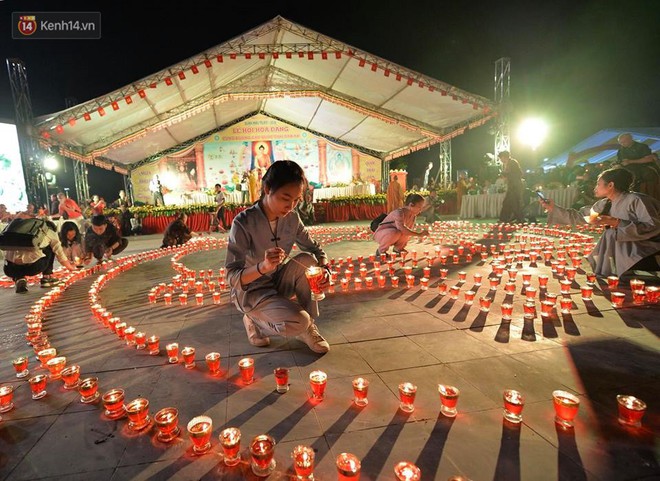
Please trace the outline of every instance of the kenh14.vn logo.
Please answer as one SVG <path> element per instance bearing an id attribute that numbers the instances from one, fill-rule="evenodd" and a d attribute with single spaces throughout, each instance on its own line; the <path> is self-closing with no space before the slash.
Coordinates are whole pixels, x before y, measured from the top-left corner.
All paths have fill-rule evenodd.
<path id="1" fill-rule="evenodd" d="M 36 16 L 32 15 L 33 16 L 20 16 L 18 23 L 18 31 L 23 35 L 27 36 L 31 35 L 35 33 L 37 29 L 37 25 Z"/>

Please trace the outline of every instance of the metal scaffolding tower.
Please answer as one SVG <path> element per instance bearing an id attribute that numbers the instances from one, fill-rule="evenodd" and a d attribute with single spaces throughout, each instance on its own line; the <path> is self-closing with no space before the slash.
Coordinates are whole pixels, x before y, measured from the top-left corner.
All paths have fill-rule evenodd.
<path id="1" fill-rule="evenodd" d="M 435 181 L 435 185 L 444 188 L 449 188 L 452 181 L 452 157 L 451 140 L 447 140 L 439 144 L 440 148 L 439 157 L 439 169 L 436 175 Z"/>
<path id="2" fill-rule="evenodd" d="M 13 100 L 15 109 L 16 125 L 28 199 L 37 206 L 48 201 L 47 189 L 45 199 L 40 203 L 40 183 L 46 185 L 44 173 L 39 154 L 39 146 L 32 136 L 33 130 L 33 118 L 30 95 L 28 86 L 26 69 L 21 59 L 6 59 Z"/>
<path id="3" fill-rule="evenodd" d="M 76 190 L 77 198 L 77 202 L 81 205 L 90 199 L 89 190 L 87 165 L 83 162 L 75 159 L 74 164 L 74 178 Z"/>
<path id="4" fill-rule="evenodd" d="M 495 133 L 494 154 L 496 159 L 499 152 L 504 151 L 510 151 L 511 147 L 510 138 L 510 112 L 511 108 L 510 99 L 510 58 L 499 58 L 495 63 L 494 90 L 494 98 L 499 114 L 496 119 Z"/>

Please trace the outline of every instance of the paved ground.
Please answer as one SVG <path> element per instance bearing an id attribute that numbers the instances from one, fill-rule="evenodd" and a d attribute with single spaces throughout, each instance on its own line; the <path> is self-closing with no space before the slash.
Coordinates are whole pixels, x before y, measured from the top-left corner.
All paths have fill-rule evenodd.
<path id="1" fill-rule="evenodd" d="M 51 342 L 69 362 L 82 365 L 83 376 L 96 375 L 100 380 L 100 392 L 123 386 L 128 400 L 142 396 L 149 398 L 151 414 L 166 405 L 179 408 L 182 435 L 168 446 L 155 440 L 155 427 L 135 434 L 128 429 L 126 419 L 107 420 L 100 404 L 81 405 L 78 393 L 62 389 L 60 380 L 52 382 L 44 399 L 32 401 L 27 383 L 14 377 L 10 359 L 32 352 L 25 342 L 25 313 L 45 291 L 33 286 L 26 296 L 15 295 L 12 289 L 0 289 L 0 382 L 15 385 L 14 409 L 2 415 L 0 426 L 0 480 L 143 480 L 256 479 L 247 465 L 247 440 L 267 432 L 277 440 L 275 472 L 267 479 L 292 479 L 291 449 L 302 442 L 316 449 L 316 480 L 337 479 L 334 460 L 341 451 L 355 453 L 362 461 L 362 480 L 394 479 L 393 465 L 406 459 L 420 466 L 423 480 L 444 480 L 459 473 L 473 480 L 605 480 L 660 479 L 658 439 L 660 393 L 659 310 L 648 306 L 612 310 L 605 287 L 596 287 L 593 303 L 584 304 L 574 284 L 572 314 L 544 320 L 522 320 L 522 280 L 518 276 L 513 321 L 503 321 L 498 311 L 505 294 L 500 286 L 489 314 L 437 294 L 439 265 L 433 265 L 430 290 L 390 288 L 328 294 L 321 306 L 320 330 L 333 346 L 326 356 L 317 356 L 298 340 L 275 339 L 268 349 L 249 346 L 240 317 L 232 305 L 211 306 L 208 296 L 204 307 L 148 305 L 147 290 L 161 282 L 169 282 L 173 274 L 168 257 L 142 264 L 110 281 L 101 296 L 103 304 L 128 324 L 161 337 L 161 346 L 170 341 L 197 348 L 197 367 L 193 370 L 168 364 L 164 349 L 157 358 L 128 347 L 91 317 L 86 294 L 95 277 L 81 280 L 68 290 L 43 322 Z M 582 401 L 573 431 L 555 428 L 551 392 L 561 388 L 577 394 Z M 212 453 L 193 457 L 185 426 L 192 417 L 205 413 L 214 420 Z M 624 428 L 616 422 L 616 395 L 633 394 L 649 404 L 642 428 Z M 226 426 L 238 426 L 243 434 L 242 463 L 232 469 L 224 467 L 216 435 Z M 502 420 L 502 390 L 516 388 L 527 397 L 520 426 Z M 453 384 L 461 389 L 456 419 L 445 418 L 439 411 L 438 383 Z M 326 246 L 332 257 L 373 253 L 373 242 L 345 241 Z M 329 375 L 325 401 L 310 403 L 308 373 L 319 368 Z M 201 252 L 181 259 L 189 268 L 220 268 L 224 255 L 222 251 Z M 413 414 L 400 412 L 397 385 L 405 380 L 419 386 Z M 370 380 L 368 407 L 353 406 L 351 380 L 358 375 Z M 242 386 L 236 361 L 247 354 L 255 358 L 256 382 Z M 290 391 L 282 395 L 274 392 L 274 367 L 291 367 Z M 202 357 L 209 351 L 221 352 L 223 375 L 217 378 L 209 376 Z M 157 247 L 160 236 L 132 237 L 128 254 Z M 490 265 L 477 262 L 459 267 L 468 272 L 467 291 L 473 271 L 490 274 Z M 450 267 L 449 285 L 455 284 L 459 268 Z M 558 279 L 551 277 L 549 291 L 558 292 Z M 528 268 L 526 261 L 524 268 L 536 273 L 549 271 L 549 267 Z M 32 354 L 29 369 L 41 373 Z M 477 289 L 477 299 L 489 290 L 485 284 Z M 414 273 L 421 278 L 422 261 Z M 585 281 L 582 270 L 577 283 Z"/>

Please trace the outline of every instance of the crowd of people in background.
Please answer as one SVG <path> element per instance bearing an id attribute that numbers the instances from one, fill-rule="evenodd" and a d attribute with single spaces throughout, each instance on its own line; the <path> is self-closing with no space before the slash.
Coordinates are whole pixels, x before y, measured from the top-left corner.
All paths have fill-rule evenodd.
<path id="1" fill-rule="evenodd" d="M 615 167 L 624 168 L 632 173 L 633 181 L 630 191 L 641 193 L 660 201 L 660 161 L 657 154 L 652 152 L 648 145 L 634 141 L 631 134 L 625 133 L 617 137 L 620 147 L 615 158 L 607 162 L 593 163 L 570 163 L 547 170 L 540 168 L 523 171 L 517 161 L 509 162 L 510 156 L 509 152 L 500 152 L 497 167 L 490 166 L 478 169 L 476 175 L 468 176 L 465 171 L 459 171 L 457 180 L 446 189 L 456 193 L 456 210 L 459 215 L 464 195 L 493 194 L 507 193 L 499 220 L 503 222 L 514 220 L 521 221 L 530 220 L 529 207 L 537 203 L 536 191 L 569 187 L 576 187 L 577 193 L 573 205 L 568 207 L 578 208 L 593 204 L 596 200 L 594 189 L 599 175 L 606 170 Z M 438 190 L 431 181 L 427 205 L 422 211 L 421 215 L 430 221 L 439 219 L 434 213 L 433 204 L 436 208 L 444 201 L 438 197 Z M 418 190 L 414 185 L 412 191 Z"/>

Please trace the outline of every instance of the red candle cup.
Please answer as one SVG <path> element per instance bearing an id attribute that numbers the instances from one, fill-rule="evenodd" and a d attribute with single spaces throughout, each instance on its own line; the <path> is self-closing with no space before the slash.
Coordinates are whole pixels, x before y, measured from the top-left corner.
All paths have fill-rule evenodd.
<path id="1" fill-rule="evenodd" d="M 66 357 L 60 356 L 48 360 L 46 364 L 48 370 L 49 370 L 50 374 L 49 376 L 51 380 L 61 379 L 61 373 L 65 366 L 67 361 Z"/>
<path id="2" fill-rule="evenodd" d="M 315 455 L 314 451 L 310 446 L 298 445 L 292 451 L 293 464 L 297 481 L 314 481 L 313 471 Z"/>
<path id="3" fill-rule="evenodd" d="M 482 274 L 478 273 L 475 273 L 473 276 L 474 283 L 476 286 L 480 286 L 482 283 Z"/>
<path id="4" fill-rule="evenodd" d="M 443 296 L 447 293 L 447 289 L 448 285 L 443 282 L 440 282 L 442 283 L 438 284 L 438 293 L 442 296 Z"/>
<path id="5" fill-rule="evenodd" d="M 17 378 L 23 378 L 29 375 L 28 364 L 30 359 L 26 356 L 22 356 L 13 360 L 12 362 Z"/>
<path id="6" fill-rule="evenodd" d="M 407 288 L 411 288 L 414 287 L 415 280 L 415 276 L 413 275 L 406 275 L 405 279 L 406 281 Z"/>
<path id="7" fill-rule="evenodd" d="M 571 313 L 570 312 L 572 308 L 572 299 L 569 297 L 564 297 L 560 299 L 560 304 L 561 312 L 565 314 Z"/>
<path id="8" fill-rule="evenodd" d="M 402 481 L 421 481 L 421 470 L 414 464 L 408 461 L 403 461 L 396 464 L 394 468 L 394 472 L 397 480 Z"/>
<path id="9" fill-rule="evenodd" d="M 166 306 L 171 306 L 172 302 L 172 293 L 168 293 L 170 292 L 163 294 L 163 299 Z"/>
<path id="10" fill-rule="evenodd" d="M 367 397 L 368 393 L 369 381 L 363 378 L 359 377 L 352 381 L 354 397 L 354 402 L 356 406 L 363 407 L 368 404 L 368 399 Z"/>
<path id="11" fill-rule="evenodd" d="M 188 301 L 188 296 L 186 293 L 183 293 L 179 294 L 179 302 L 181 306 L 186 306 Z"/>
<path id="12" fill-rule="evenodd" d="M 144 429 L 150 424 L 151 420 L 149 416 L 149 401 L 144 398 L 137 398 L 128 403 L 125 407 L 125 410 L 129 421 L 128 425 L 130 430 L 138 431 Z"/>
<path id="13" fill-rule="evenodd" d="M 136 328 L 131 326 L 130 326 L 128 327 L 127 327 L 124 333 L 125 337 L 125 341 L 127 346 L 133 346 L 136 344 L 135 339 Z"/>
<path id="14" fill-rule="evenodd" d="M 457 411 L 456 407 L 460 393 L 459 389 L 453 386 L 440 384 L 438 386 L 438 391 L 440 396 L 441 406 L 440 410 L 443 415 L 447 417 L 454 417 L 457 415 Z"/>
<path id="15" fill-rule="evenodd" d="M 414 401 L 416 396 L 417 386 L 409 382 L 405 382 L 398 385 L 400 400 L 400 409 L 405 412 L 410 413 L 414 412 Z"/>
<path id="16" fill-rule="evenodd" d="M 611 295 L 611 303 L 612 307 L 616 308 L 620 308 L 623 307 L 625 299 L 625 293 L 621 292 L 612 292 Z"/>
<path id="17" fill-rule="evenodd" d="M 204 295 L 201 293 L 196 293 L 195 296 L 196 305 L 199 306 L 203 306 L 204 304 Z"/>
<path id="18" fill-rule="evenodd" d="M 251 384 L 254 380 L 254 360 L 251 358 L 242 358 L 238 363 L 241 376 L 242 380 L 244 384 Z"/>
<path id="19" fill-rule="evenodd" d="M 160 442 L 167 443 L 175 439 L 180 433 L 180 429 L 178 426 L 178 422 L 179 414 L 177 409 L 173 407 L 167 407 L 158 411 L 154 416 L 154 423 L 156 424 L 158 431 L 157 438 Z"/>
<path id="20" fill-rule="evenodd" d="M 556 304 L 554 301 L 552 301 L 545 300 L 541 302 L 541 316 L 544 317 L 550 317 L 552 314 Z"/>
<path id="21" fill-rule="evenodd" d="M 392 276 L 390 279 L 391 283 L 393 288 L 398 288 L 399 286 L 399 277 L 397 276 Z"/>
<path id="22" fill-rule="evenodd" d="M 49 360 L 57 356 L 57 350 L 54 348 L 49 348 L 51 347 L 38 351 L 37 356 L 38 358 L 41 363 L 41 367 L 45 369 L 47 367 L 46 365 Z"/>
<path id="23" fill-rule="evenodd" d="M 220 353 L 216 352 L 211 352 L 205 356 L 205 361 L 209 370 L 209 374 L 216 377 L 220 372 L 220 365 L 221 357 Z"/>
<path id="24" fill-rule="evenodd" d="M 167 352 L 167 361 L 171 364 L 175 364 L 179 362 L 179 344 L 175 342 L 171 342 L 164 347 Z"/>
<path id="25" fill-rule="evenodd" d="M 475 291 L 471 291 L 466 291 L 464 294 L 465 304 L 468 305 L 472 305 L 476 294 Z"/>
<path id="26" fill-rule="evenodd" d="M 522 412 L 524 405 L 524 398 L 521 393 L 515 390 L 506 389 L 503 394 L 504 410 L 504 418 L 513 423 L 520 423 L 522 420 Z"/>
<path id="27" fill-rule="evenodd" d="M 631 291 L 639 290 L 643 290 L 645 286 L 645 281 L 639 279 L 634 278 L 630 280 L 630 285 Z"/>
<path id="28" fill-rule="evenodd" d="M 480 306 L 480 310 L 483 312 L 489 312 L 490 307 L 492 302 L 492 299 L 484 296 L 485 297 L 480 297 L 479 302 Z"/>
<path id="29" fill-rule="evenodd" d="M 358 481 L 360 477 L 361 467 L 361 463 L 357 456 L 350 453 L 341 453 L 336 460 L 336 464 L 338 475 L 338 481 Z"/>
<path id="30" fill-rule="evenodd" d="M 617 289 L 619 281 L 619 278 L 616 276 L 608 276 L 607 279 L 608 288 L 611 290 Z"/>
<path id="31" fill-rule="evenodd" d="M 322 371 L 318 370 L 316 371 L 312 371 L 309 376 L 310 386 L 312 390 L 312 399 L 316 401 L 321 401 L 324 399 L 324 395 L 327 383 L 327 374 Z"/>
<path id="32" fill-rule="evenodd" d="M 276 383 L 276 391 L 279 393 L 286 393 L 289 389 L 289 369 L 283 367 L 279 367 L 274 370 L 274 374 Z"/>
<path id="33" fill-rule="evenodd" d="M 633 304 L 638 305 L 643 305 L 645 302 L 646 298 L 645 291 L 640 289 L 636 290 L 632 291 Z"/>
<path id="34" fill-rule="evenodd" d="M 547 287 L 549 276 L 542 274 L 538 276 L 539 283 L 539 287 Z"/>
<path id="35" fill-rule="evenodd" d="M 510 320 L 512 316 L 513 306 L 512 304 L 508 304 L 506 303 L 501 305 L 501 309 L 502 319 L 509 320 Z"/>
<path id="36" fill-rule="evenodd" d="M 0 387 L 0 413 L 4 413 L 10 411 L 14 406 L 13 401 L 12 403 L 13 397 L 14 389 L 12 385 L 5 385 Z"/>
<path id="37" fill-rule="evenodd" d="M 182 349 L 181 353 L 184 360 L 184 367 L 187 369 L 192 369 L 196 366 L 195 359 L 195 348 L 193 347 L 187 346 Z"/>
<path id="38" fill-rule="evenodd" d="M 96 402 L 100 396 L 98 392 L 98 377 L 90 377 L 84 379 L 79 383 L 78 390 L 81 395 L 80 401 L 81 403 L 90 404 Z"/>
<path id="39" fill-rule="evenodd" d="M 147 338 L 146 342 L 148 350 L 148 354 L 154 356 L 158 355 L 160 351 L 159 346 L 159 337 L 155 335 L 153 335 L 148 338 Z"/>
<path id="40" fill-rule="evenodd" d="M 642 400 L 630 395 L 617 395 L 618 413 L 618 421 L 622 424 L 636 427 L 640 427 L 642 418 L 644 416 L 647 406 Z"/>
<path id="41" fill-rule="evenodd" d="M 581 286 L 581 295 L 583 300 L 586 301 L 591 301 L 593 292 L 593 288 L 592 286 L 584 285 L 585 286 Z"/>
<path id="42" fill-rule="evenodd" d="M 79 384 L 80 370 L 80 365 L 72 365 L 66 367 L 62 370 L 61 377 L 64 383 L 64 390 L 72 390 L 78 388 Z"/>
<path id="43" fill-rule="evenodd" d="M 187 424 L 187 430 L 193 446 L 193 453 L 197 455 L 202 455 L 210 451 L 211 446 L 212 424 L 212 419 L 207 416 L 196 416 Z"/>
<path id="44" fill-rule="evenodd" d="M 317 266 L 311 266 L 306 269 L 305 274 L 309 284 L 312 294 L 312 300 L 319 301 L 325 299 L 325 295 L 320 287 L 320 285 L 323 280 L 324 276 L 324 272 L 322 268 Z"/>
<path id="45" fill-rule="evenodd" d="M 249 450 L 251 459 L 251 468 L 253 473 L 257 476 L 262 477 L 266 477 L 270 475 L 276 467 L 276 463 L 274 457 L 275 440 L 271 436 L 264 434 L 254 437 L 249 446 Z"/>
<path id="46" fill-rule="evenodd" d="M 451 286 L 449 290 L 450 290 L 450 298 L 454 300 L 457 300 L 459 296 L 460 288 L 459 286 Z"/>
<path id="47" fill-rule="evenodd" d="M 236 466 L 240 461 L 240 449 L 241 433 L 239 429 L 234 427 L 230 427 L 223 430 L 219 435 L 219 439 L 223 452 L 223 460 L 225 465 L 230 466 Z"/>
<path id="48" fill-rule="evenodd" d="M 213 303 L 216 305 L 220 304 L 221 300 L 221 292 L 217 291 L 213 291 L 212 295 Z"/>
<path id="49" fill-rule="evenodd" d="M 37 400 L 43 398 L 47 393 L 46 389 L 47 377 L 45 374 L 40 374 L 32 377 L 28 380 L 32 394 L 32 399 Z"/>
<path id="50" fill-rule="evenodd" d="M 429 284 L 429 279 L 425 277 L 421 277 L 423 278 L 420 278 L 420 284 L 421 290 L 428 290 Z"/>
<path id="51" fill-rule="evenodd" d="M 105 409 L 104 414 L 110 419 L 117 419 L 123 417 L 125 414 L 124 402 L 125 396 L 125 391 L 121 388 L 115 388 L 103 394 L 102 401 Z"/>
<path id="52" fill-rule="evenodd" d="M 136 349 L 138 350 L 142 350 L 146 348 L 146 334 L 143 332 L 136 332 L 135 337 Z"/>
<path id="53" fill-rule="evenodd" d="M 553 392 L 553 401 L 555 412 L 555 423 L 565 429 L 574 427 L 573 421 L 578 412 L 580 402 L 578 397 L 565 391 L 558 390 Z"/>

